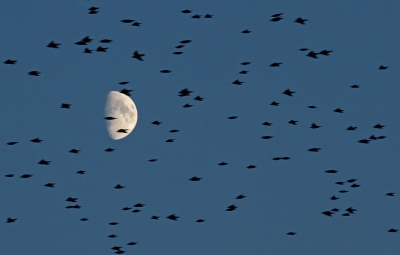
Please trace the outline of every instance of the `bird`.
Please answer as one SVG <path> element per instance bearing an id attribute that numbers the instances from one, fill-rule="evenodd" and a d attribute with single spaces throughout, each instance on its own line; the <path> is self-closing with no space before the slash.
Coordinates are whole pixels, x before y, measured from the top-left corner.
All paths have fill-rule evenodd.
<path id="1" fill-rule="evenodd" d="M 287 89 L 281 94 L 289 95 L 287 96 L 292 96 L 294 92 L 295 93 L 296 92 L 289 90 L 291 89 Z"/>
<path id="2" fill-rule="evenodd" d="M 214 16 L 210 14 L 207 14 L 203 17 L 206 18 L 212 18 Z"/>
<path id="3" fill-rule="evenodd" d="M 192 40 L 186 39 L 179 42 L 182 44 L 187 44 L 191 42 L 192 42 Z"/>
<path id="4" fill-rule="evenodd" d="M 376 124 L 374 127 L 374 128 L 381 129 L 384 127 L 386 127 L 380 124 Z"/>
<path id="5" fill-rule="evenodd" d="M 246 29 L 241 32 L 242 33 L 246 34 L 252 32 L 250 30 Z"/>
<path id="6" fill-rule="evenodd" d="M 359 179 L 350 179 L 346 181 L 349 183 L 353 183 Z"/>
<path id="7" fill-rule="evenodd" d="M 232 116 L 228 117 L 228 119 L 235 119 L 239 117 L 237 116 Z"/>
<path id="8" fill-rule="evenodd" d="M 227 207 L 226 211 L 232 211 L 236 210 L 237 206 L 233 205 L 231 205 Z"/>
<path id="9" fill-rule="evenodd" d="M 29 141 L 36 143 L 42 143 L 40 142 L 44 141 L 38 138 L 36 138 Z"/>
<path id="10" fill-rule="evenodd" d="M 195 176 L 189 179 L 191 181 L 199 181 L 203 178 L 200 178 Z"/>
<path id="11" fill-rule="evenodd" d="M 278 103 L 274 101 L 269 105 L 278 106 L 279 106 L 279 103 Z"/>
<path id="12" fill-rule="evenodd" d="M 60 108 L 70 109 L 71 104 L 63 103 L 62 104 Z"/>
<path id="13" fill-rule="evenodd" d="M 146 204 L 138 203 L 134 205 L 134 207 L 138 207 L 138 208 L 146 206 L 144 205 Z"/>
<path id="14" fill-rule="evenodd" d="M 302 51 L 308 51 L 310 49 L 306 48 L 302 48 L 298 50 Z"/>
<path id="15" fill-rule="evenodd" d="M 10 145 L 14 145 L 18 143 L 19 142 L 9 142 L 6 144 Z"/>
<path id="16" fill-rule="evenodd" d="M 339 209 L 338 208 L 334 208 L 330 211 L 335 212 L 339 212 Z"/>
<path id="17" fill-rule="evenodd" d="M 362 139 L 358 141 L 360 143 L 367 144 L 371 141 L 367 139 L 366 139 Z"/>
<path id="18" fill-rule="evenodd" d="M 58 43 L 54 43 L 56 42 L 52 41 L 45 47 L 54 48 L 60 48 L 57 46 L 61 45 Z"/>
<path id="19" fill-rule="evenodd" d="M 267 122 L 263 122 L 262 125 L 266 126 L 270 126 L 274 123 Z"/>
<path id="20" fill-rule="evenodd" d="M 167 70 L 162 70 L 159 72 L 164 73 L 171 73 L 173 71 Z"/>
<path id="21" fill-rule="evenodd" d="M 123 23 L 130 23 L 134 21 L 134 20 L 129 19 L 125 19 L 120 21 Z"/>
<path id="22" fill-rule="evenodd" d="M 251 64 L 251 62 L 242 62 L 241 65 L 247 65 Z"/>
<path id="23" fill-rule="evenodd" d="M 193 15 L 191 18 L 197 19 L 201 18 L 201 15 L 195 14 L 197 15 Z"/>
<path id="24" fill-rule="evenodd" d="M 151 219 L 158 220 L 159 218 L 159 216 L 152 216 Z"/>
<path id="25" fill-rule="evenodd" d="M 312 123 L 310 128 L 314 129 L 318 128 L 322 127 L 314 123 Z"/>
<path id="26" fill-rule="evenodd" d="M 114 226 L 117 225 L 119 224 L 116 222 L 111 222 L 108 224 Z"/>
<path id="27" fill-rule="evenodd" d="M 164 142 L 170 142 L 168 143 L 173 142 L 174 142 L 175 139 L 169 139 Z"/>
<path id="28" fill-rule="evenodd" d="M 317 152 L 322 148 L 311 148 L 307 151 L 313 152 Z"/>
<path id="29" fill-rule="evenodd" d="M 113 120 L 117 119 L 117 118 L 109 116 L 107 117 L 106 117 L 103 119 L 109 120 Z"/>
<path id="30" fill-rule="evenodd" d="M 38 75 L 42 72 L 36 71 L 30 71 L 28 74 L 32 76 L 40 76 Z"/>
<path id="31" fill-rule="evenodd" d="M 86 44 L 91 42 L 93 39 L 92 39 L 88 36 L 85 37 L 79 41 L 74 44 L 81 45 L 86 45 Z"/>
<path id="32" fill-rule="evenodd" d="M 188 104 L 187 102 L 183 107 L 185 108 L 189 108 L 193 106 L 193 105 Z"/>
<path id="33" fill-rule="evenodd" d="M 140 26 L 141 24 L 141 23 L 136 21 L 131 25 L 134 26 Z"/>
<path id="34" fill-rule="evenodd" d="M 84 221 L 88 221 L 88 219 L 86 218 L 82 218 L 79 220 Z"/>
<path id="35" fill-rule="evenodd" d="M 289 157 L 282 157 L 281 159 L 285 160 L 289 160 L 291 158 Z"/>
<path id="36" fill-rule="evenodd" d="M 42 159 L 42 160 L 39 161 L 38 164 L 45 165 L 49 165 L 51 161 L 47 161 Z"/>
<path id="37" fill-rule="evenodd" d="M 48 187 L 49 187 L 53 188 L 55 184 L 56 183 L 48 183 L 43 186 Z"/>
<path id="38" fill-rule="evenodd" d="M 13 60 L 9 59 L 3 62 L 5 64 L 16 64 L 17 60 Z"/>
<path id="39" fill-rule="evenodd" d="M 397 229 L 392 228 L 387 231 L 389 232 L 394 233 L 398 231 Z"/>
<path id="40" fill-rule="evenodd" d="M 79 174 L 85 174 L 86 171 L 80 170 L 75 173 Z"/>
<path id="41" fill-rule="evenodd" d="M 115 132 L 123 133 L 127 133 L 127 130 L 129 129 L 120 129 Z"/>
<path id="42" fill-rule="evenodd" d="M 4 176 L 7 177 L 9 178 L 14 176 L 14 174 L 8 174 Z"/>
<path id="43" fill-rule="evenodd" d="M 238 73 L 240 74 L 247 74 L 249 72 L 245 70 L 243 70 Z"/>
<path id="44" fill-rule="evenodd" d="M 350 126 L 345 130 L 348 130 L 353 131 L 357 129 L 357 127 L 351 126 Z"/>
<path id="45" fill-rule="evenodd" d="M 113 41 L 109 39 L 103 39 L 98 42 L 105 43 L 110 43 Z"/>
<path id="46" fill-rule="evenodd" d="M 128 81 L 122 81 L 124 82 L 120 82 L 117 84 L 124 85 L 125 85 L 129 83 Z"/>
<path id="47" fill-rule="evenodd" d="M 346 211 L 350 213 L 354 213 L 356 210 L 357 212 L 357 210 L 351 207 L 347 208 Z"/>
<path id="48" fill-rule="evenodd" d="M 127 96 L 131 96 L 130 92 L 133 90 L 123 89 L 120 91 L 119 92 L 126 95 Z"/>
<path id="49" fill-rule="evenodd" d="M 96 50 L 98 52 L 107 52 L 107 49 L 109 48 L 99 46 Z"/>
<path id="50" fill-rule="evenodd" d="M 341 113 L 343 113 L 345 111 L 339 108 L 338 108 L 334 110 L 334 112 Z"/>
<path id="51" fill-rule="evenodd" d="M 71 202 L 77 202 L 78 198 L 75 198 L 69 197 L 64 201 Z"/>
<path id="52" fill-rule="evenodd" d="M 334 200 L 338 200 L 339 198 L 335 196 L 333 196 L 329 199 Z"/>
<path id="53" fill-rule="evenodd" d="M 278 67 L 283 63 L 281 62 L 275 62 L 269 65 L 272 67 Z"/>
<path id="54" fill-rule="evenodd" d="M 283 18 L 279 16 L 275 16 L 277 17 L 273 17 L 270 21 L 275 22 L 282 20 Z"/>
<path id="55" fill-rule="evenodd" d="M 181 45 L 183 44 L 176 46 L 175 48 L 179 49 L 184 47 L 186 45 Z"/>
<path id="56" fill-rule="evenodd" d="M 355 85 L 349 86 L 352 88 L 359 88 L 359 85 L 353 84 Z"/>
<path id="57" fill-rule="evenodd" d="M 278 17 L 282 15 L 284 13 L 278 13 L 271 15 L 271 17 Z"/>
<path id="58" fill-rule="evenodd" d="M 178 55 L 180 55 L 184 53 L 185 52 L 177 51 L 175 52 L 173 52 L 173 54 Z"/>
<path id="59" fill-rule="evenodd" d="M 331 169 L 332 170 L 327 170 L 324 172 L 329 173 L 336 173 L 339 171 L 335 170 Z"/>
<path id="60" fill-rule="evenodd" d="M 179 132 L 179 130 L 173 129 L 174 130 L 170 130 L 169 132 L 174 133 Z"/>
<path id="61" fill-rule="evenodd" d="M 317 58 L 317 53 L 316 53 L 312 51 L 310 51 L 306 56 L 317 59 L 318 57 Z"/>
<path id="62" fill-rule="evenodd" d="M 388 68 L 388 66 L 386 66 L 380 65 L 379 70 L 384 70 Z"/>
<path id="63" fill-rule="evenodd" d="M 145 54 L 141 54 L 137 51 L 136 50 L 133 54 L 132 58 L 136 58 L 138 60 L 143 61 L 143 58 L 141 57 L 145 56 Z"/>
<path id="64" fill-rule="evenodd" d="M 336 182 L 336 184 L 340 185 L 344 185 L 344 182 Z"/>
<path id="65" fill-rule="evenodd" d="M 308 108 L 313 109 L 318 108 L 316 106 L 310 105 L 312 106 L 308 106 Z"/>
<path id="66" fill-rule="evenodd" d="M 287 123 L 294 125 L 297 125 L 297 122 L 299 121 L 291 120 Z"/>
<path id="67" fill-rule="evenodd" d="M 21 178 L 25 178 L 23 179 L 29 178 L 33 176 L 33 174 L 24 174 L 19 177 Z"/>
<path id="68" fill-rule="evenodd" d="M 325 211 L 321 213 L 325 215 L 331 217 L 334 213 L 330 211 Z"/>
<path id="69" fill-rule="evenodd" d="M 6 223 L 12 223 L 16 221 L 18 219 L 16 218 L 7 218 Z"/>
<path id="70" fill-rule="evenodd" d="M 80 150 L 74 149 L 72 149 L 68 152 L 78 154 Z"/>
<path id="71" fill-rule="evenodd" d="M 203 219 L 198 219 L 196 222 L 200 223 L 206 221 Z"/>
<path id="72" fill-rule="evenodd" d="M 130 242 L 126 245 L 136 245 L 138 243 L 136 242 Z"/>
<path id="73" fill-rule="evenodd" d="M 242 85 L 242 83 L 245 83 L 241 81 L 240 82 L 237 78 L 234 82 L 231 83 L 237 85 Z"/>
<path id="74" fill-rule="evenodd" d="M 330 53 L 334 51 L 328 50 L 323 50 L 318 53 L 318 54 L 322 55 L 329 56 Z"/>
<path id="75" fill-rule="evenodd" d="M 187 9 L 183 10 L 180 12 L 187 14 L 193 12 L 191 10 Z"/>
<path id="76" fill-rule="evenodd" d="M 343 193 L 347 193 L 349 191 L 345 190 L 341 190 L 338 192 Z"/>
<path id="77" fill-rule="evenodd" d="M 241 194 L 242 195 L 238 195 L 235 199 L 242 199 L 246 197 L 245 195 Z"/>
<path id="78" fill-rule="evenodd" d="M 222 166 L 224 166 L 228 164 L 229 163 L 223 162 L 221 162 L 217 165 Z"/>
<path id="79" fill-rule="evenodd" d="M 153 121 L 152 124 L 157 125 L 159 125 L 163 122 L 160 122 L 156 120 L 157 121 Z"/>
<path id="80" fill-rule="evenodd" d="M 250 165 L 245 168 L 252 169 L 256 168 L 256 166 L 254 165 Z"/>
<path id="81" fill-rule="evenodd" d="M 188 96 L 194 91 L 191 91 L 186 88 L 184 89 L 183 89 L 177 93 L 179 93 L 179 95 L 177 95 L 181 97 Z"/>
<path id="82" fill-rule="evenodd" d="M 193 99 L 199 101 L 203 101 L 204 98 L 200 97 L 201 96 L 197 96 Z"/>
<path id="83" fill-rule="evenodd" d="M 274 137 L 272 136 L 263 136 L 260 138 L 265 139 L 270 139 Z"/>
<path id="84" fill-rule="evenodd" d="M 131 212 L 136 213 L 137 213 L 141 211 L 142 210 L 136 209 Z"/>
<path id="85" fill-rule="evenodd" d="M 180 218 L 181 217 L 174 215 L 176 214 L 172 214 L 168 216 L 165 218 L 169 218 L 168 219 L 176 221 L 179 217 Z"/>
<path id="86" fill-rule="evenodd" d="M 104 151 L 109 152 L 111 152 L 115 150 L 116 149 L 108 148 Z"/>
<path id="87" fill-rule="evenodd" d="M 119 184 L 118 184 L 113 188 L 118 189 L 120 189 L 125 188 L 125 187 Z"/>
<path id="88" fill-rule="evenodd" d="M 304 25 L 306 20 L 307 21 L 309 20 L 305 19 L 304 19 L 300 17 L 298 18 L 293 22 L 295 22 L 301 24 L 303 24 Z"/>
<path id="89" fill-rule="evenodd" d="M 92 50 L 91 50 L 87 48 L 85 48 L 83 53 L 90 53 L 88 54 L 92 53 Z"/>
<path id="90" fill-rule="evenodd" d="M 295 235 L 297 233 L 295 232 L 288 232 L 287 235 Z"/>
<path id="91" fill-rule="evenodd" d="M 110 238 L 114 238 L 118 236 L 114 234 L 107 236 Z"/>
<path id="92" fill-rule="evenodd" d="M 132 208 L 126 207 L 125 207 L 120 210 L 122 210 L 127 211 L 125 210 L 130 210 Z"/>
<path id="93" fill-rule="evenodd" d="M 388 196 L 394 196 L 394 193 L 392 192 L 385 194 Z"/>
<path id="94" fill-rule="evenodd" d="M 356 188 L 361 186 L 359 185 L 355 183 L 353 184 L 349 187 Z"/>

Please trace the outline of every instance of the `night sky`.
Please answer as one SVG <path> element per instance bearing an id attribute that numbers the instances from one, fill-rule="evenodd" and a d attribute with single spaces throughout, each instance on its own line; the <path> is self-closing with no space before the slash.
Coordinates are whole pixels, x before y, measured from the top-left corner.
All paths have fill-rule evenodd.
<path id="1" fill-rule="evenodd" d="M 400 3 L 396 1 L 248 1 L 174 0 L 18 1 L 4 0 L 0 9 L 0 66 L 1 98 L 0 169 L 0 255 L 31 255 L 110 254 L 114 253 L 163 255 L 210 254 L 289 254 L 298 255 L 321 254 L 398 254 L 400 245 L 400 209 L 400 135 L 399 106 Z M 128 89 L 138 111 L 137 125 L 130 135 L 120 140 L 111 139 L 106 128 L 104 109 L 108 92 Z M 135 51 L 145 54 L 142 61 L 131 57 Z M 76 45 L 87 36 L 93 40 L 86 45 Z M 281 20 L 271 22 L 272 15 L 280 13 Z M 52 41 L 60 44 L 57 48 L 45 47 Z M 299 17 L 306 20 L 303 25 L 294 21 Z M 96 51 L 99 46 L 107 48 L 105 53 Z M 16 60 L 16 64 L 4 64 L 5 60 Z M 41 160 L 50 161 L 49 165 L 37 164 Z M 192 92 L 179 96 L 184 88 Z M 166 218 L 174 214 L 180 218 L 173 220 Z M 35 137 L 43 141 L 39 143 L 30 142 Z M 61 108 L 62 103 L 71 105 L 69 109 Z M 90 15 L 89 7 L 99 7 Z M 77 198 L 76 202 L 65 201 L 70 197 Z M 130 23 L 122 23 L 124 19 L 136 20 Z M 201 181 L 189 181 L 193 177 L 199 177 Z M 54 187 L 45 187 L 46 183 L 54 183 Z M 85 47 L 94 51 L 84 54 Z M 28 74 L 38 70 L 38 76 Z M 111 43 L 100 43 L 108 38 Z M 20 178 L 29 173 L 31 178 Z M 114 189 L 119 184 L 125 188 Z"/>

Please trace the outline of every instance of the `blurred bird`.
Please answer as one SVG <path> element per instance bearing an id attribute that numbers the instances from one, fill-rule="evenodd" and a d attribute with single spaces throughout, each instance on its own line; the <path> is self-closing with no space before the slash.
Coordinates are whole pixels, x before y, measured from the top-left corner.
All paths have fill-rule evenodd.
<path id="1" fill-rule="evenodd" d="M 200 223 L 206 221 L 203 219 L 198 219 L 196 222 Z"/>
<path id="2" fill-rule="evenodd" d="M 278 106 L 279 106 L 279 103 L 278 103 L 274 101 L 269 105 Z"/>
<path id="3" fill-rule="evenodd" d="M 48 183 L 43 186 L 48 187 L 49 187 L 53 188 L 55 184 L 56 183 Z"/>
<path id="4" fill-rule="evenodd" d="M 162 70 L 159 72 L 164 73 L 171 73 L 173 71 L 167 70 Z"/>
<path id="5" fill-rule="evenodd" d="M 388 66 L 384 66 L 382 64 L 379 68 L 379 70 L 384 70 L 388 68 Z"/>
<path id="6" fill-rule="evenodd" d="M 199 181 L 203 178 L 200 178 L 195 176 L 189 179 L 191 181 Z"/>
<path id="7" fill-rule="evenodd" d="M 327 170 L 324 172 L 329 173 L 335 173 L 339 172 L 336 170 L 331 169 L 333 170 Z"/>
<path id="8" fill-rule="evenodd" d="M 42 159 L 42 160 L 39 161 L 38 164 L 45 165 L 50 165 L 48 164 L 52 161 L 47 161 Z"/>
<path id="9" fill-rule="evenodd" d="M 246 34 L 251 32 L 251 31 L 247 29 L 245 30 L 244 30 L 240 33 L 242 33 Z"/>
<path id="10" fill-rule="evenodd" d="M 61 44 L 57 43 L 53 42 L 55 41 L 51 41 L 47 46 L 47 47 L 52 48 L 60 48 L 58 46 Z"/>
<path id="11" fill-rule="evenodd" d="M 322 148 L 311 148 L 307 151 L 313 152 L 317 152 Z"/>
<path id="12" fill-rule="evenodd" d="M 79 174 L 85 174 L 86 171 L 80 170 L 75 173 Z"/>
<path id="13" fill-rule="evenodd" d="M 303 24 L 304 25 L 306 20 L 307 22 L 308 20 L 307 19 L 303 19 L 300 17 L 298 18 L 293 22 L 295 22 L 301 24 Z"/>
<path id="14" fill-rule="evenodd" d="M 310 128 L 314 129 L 318 128 L 322 127 L 314 123 L 312 123 Z"/>
<path id="15" fill-rule="evenodd" d="M 341 113 L 343 113 L 345 111 L 339 108 L 338 108 L 334 110 L 334 112 Z"/>
<path id="16" fill-rule="evenodd" d="M 16 64 L 17 60 L 13 60 L 9 59 L 3 62 L 5 64 Z"/>
<path id="17" fill-rule="evenodd" d="M 238 80 L 236 80 L 233 82 L 231 83 L 237 85 L 243 85 L 241 84 L 245 82 L 242 82 L 237 79 Z"/>
<path id="18" fill-rule="evenodd" d="M 70 109 L 71 104 L 62 103 L 61 108 Z"/>
<path id="19" fill-rule="evenodd" d="M 18 143 L 19 142 L 9 142 L 6 144 L 10 145 L 14 145 Z"/>
<path id="20" fill-rule="evenodd" d="M 233 205 L 231 205 L 227 207 L 226 211 L 232 211 L 236 210 L 237 206 Z"/>
<path id="21" fill-rule="evenodd" d="M 157 121 L 153 121 L 152 124 L 156 125 L 160 125 L 162 122 Z"/>
<path id="22" fill-rule="evenodd" d="M 281 62 L 275 62 L 269 65 L 272 67 L 278 67 L 283 63 Z"/>
<path id="23" fill-rule="evenodd" d="M 33 174 L 23 174 L 25 175 L 21 175 L 20 178 L 29 178 L 33 176 Z"/>
<path id="24" fill-rule="evenodd" d="M 107 49 L 109 48 L 99 46 L 96 50 L 98 52 L 107 52 Z"/>
<path id="25" fill-rule="evenodd" d="M 143 58 L 141 57 L 145 56 L 145 54 L 141 54 L 137 52 L 139 51 L 135 51 L 133 54 L 132 58 L 135 58 L 141 61 L 143 61 Z"/>
<path id="26" fill-rule="evenodd" d="M 36 143 L 42 143 L 40 142 L 44 141 L 38 138 L 36 138 L 29 141 Z"/>
<path id="27" fill-rule="evenodd" d="M 14 218 L 7 218 L 6 224 L 7 223 L 12 223 L 16 221 L 17 219 L 18 218 L 12 219 Z"/>
<path id="28" fill-rule="evenodd" d="M 210 14 L 207 14 L 203 17 L 206 18 L 212 18 L 214 16 Z"/>
<path id="29" fill-rule="evenodd" d="M 30 71 L 28 74 L 32 76 L 40 76 L 38 75 L 42 72 L 36 71 Z"/>
<path id="30" fill-rule="evenodd" d="M 80 150 L 74 149 L 72 149 L 68 152 L 78 154 Z"/>
<path id="31" fill-rule="evenodd" d="M 289 95 L 287 96 L 292 96 L 294 92 L 295 93 L 296 92 L 289 90 L 291 89 L 287 89 L 281 94 Z"/>
<path id="32" fill-rule="evenodd" d="M 113 188 L 117 189 L 121 189 L 125 187 L 119 184 L 118 184 Z"/>
<path id="33" fill-rule="evenodd" d="M 181 218 L 175 215 L 176 214 L 172 214 L 168 216 L 165 218 L 169 218 L 168 219 L 176 221 L 178 218 Z"/>
<path id="34" fill-rule="evenodd" d="M 234 199 L 242 199 L 246 197 L 246 196 L 242 194 L 238 196 Z"/>
<path id="35" fill-rule="evenodd" d="M 310 51 L 306 56 L 317 59 L 318 57 L 317 58 L 317 53 L 316 53 L 312 51 Z"/>
<path id="36" fill-rule="evenodd" d="M 104 151 L 109 152 L 111 152 L 115 150 L 116 149 L 108 148 Z"/>
<path id="37" fill-rule="evenodd" d="M 187 14 L 193 12 L 191 10 L 185 9 L 186 10 L 182 10 L 181 12 Z"/>
<path id="38" fill-rule="evenodd" d="M 126 23 L 130 23 L 134 21 L 135 20 L 127 19 L 123 19 L 125 20 L 121 20 L 121 22 Z"/>

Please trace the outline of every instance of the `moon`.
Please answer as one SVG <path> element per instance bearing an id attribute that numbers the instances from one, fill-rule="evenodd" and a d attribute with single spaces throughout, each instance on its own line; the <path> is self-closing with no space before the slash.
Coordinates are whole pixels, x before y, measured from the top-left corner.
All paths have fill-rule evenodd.
<path id="1" fill-rule="evenodd" d="M 135 127 L 137 122 L 138 114 L 136 106 L 132 99 L 126 95 L 116 91 L 111 91 L 108 95 L 106 100 L 105 111 L 105 117 L 113 117 L 117 119 L 106 120 L 106 127 L 108 132 L 110 136 L 113 140 L 118 140 L 123 138 L 129 135 Z M 117 132 L 122 129 L 126 131 L 123 132 Z"/>

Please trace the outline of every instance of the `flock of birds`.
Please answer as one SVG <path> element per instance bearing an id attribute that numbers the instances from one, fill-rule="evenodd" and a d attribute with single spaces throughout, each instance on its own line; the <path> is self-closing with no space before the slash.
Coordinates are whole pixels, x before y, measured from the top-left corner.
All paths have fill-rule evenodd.
<path id="1" fill-rule="evenodd" d="M 339 209 L 335 208 L 321 212 L 324 215 L 330 217 L 337 214 L 342 210 L 342 216 L 348 217 L 354 214 L 358 210 L 352 207 L 344 209 Z M 347 188 L 341 189 L 338 193 L 343 194 L 347 193 L 349 189 L 354 189 L 362 186 L 357 183 L 357 179 L 350 179 L 346 181 L 339 181 L 334 184 L 341 186 L 348 185 Z M 328 56 L 334 51 L 330 50 L 323 50 L 318 52 L 305 48 L 301 48 L 300 51 L 308 53 L 305 56 L 316 59 L 320 56 Z M 387 136 L 379 135 L 372 135 L 357 141 L 362 144 L 368 144 L 373 141 L 384 139 Z M 71 204 L 66 206 L 67 209 L 81 209 L 77 197 L 69 197 L 64 200 Z M 132 206 L 122 208 L 123 211 L 130 211 L 134 213 L 140 213 L 145 204 L 141 203 L 137 203 Z M 88 46 L 93 40 L 88 35 L 74 44 L 81 46 Z M 131 57 L 139 61 L 145 61 L 145 54 L 140 53 L 136 50 Z M 137 27 L 141 26 L 141 23 L 132 19 L 124 19 L 120 21 L 125 24 L 130 24 Z M 278 13 L 271 16 L 271 22 L 278 22 L 283 19 L 283 13 Z M 186 88 L 178 92 L 178 97 L 187 97 L 193 92 Z M 192 40 L 182 40 L 175 48 L 179 50 L 187 46 Z M 196 13 L 190 18 L 197 19 L 203 18 L 210 19 L 214 16 L 210 14 L 201 15 Z M 120 255 L 125 252 L 121 246 L 114 246 L 110 248 Z M 52 41 L 46 46 L 57 50 L 61 44 Z M 170 214 L 164 218 L 174 221 L 176 221 L 181 217 L 174 214 Z M 304 26 L 308 20 L 300 17 L 293 21 Z M 91 7 L 88 14 L 98 14 L 101 8 L 95 7 Z M 230 204 L 225 210 L 229 212 L 235 211 L 238 207 L 234 204 Z M 295 92 L 287 89 L 281 93 L 291 98 Z M 99 52 L 107 52 L 108 47 L 98 46 L 94 51 Z M 27 73 L 32 76 L 40 76 L 41 72 L 36 70 L 32 70 Z M 291 160 L 288 156 L 273 157 L 272 160 Z M 194 182 L 199 182 L 204 178 L 193 176 L 188 180 Z M 17 222 L 18 218 L 8 217 L 5 223 L 13 223 Z M 9 59 L 3 62 L 8 65 L 15 65 L 18 61 Z M 37 163 L 41 165 L 50 165 L 51 161 L 43 159 Z M 235 85 L 241 85 L 245 82 L 237 78 L 231 83 Z M 318 129 L 323 127 L 315 123 L 310 123 L 310 129 Z M 105 44 L 110 44 L 114 40 L 108 39 L 103 39 L 98 42 Z M 284 63 L 280 62 L 270 63 L 270 67 L 279 67 Z M 71 104 L 66 103 L 62 103 L 61 108 L 70 110 Z M 94 50 L 87 47 L 82 52 L 86 54 L 91 54 Z M 43 185 L 48 188 L 55 188 L 56 183 L 47 183 Z M 119 92 L 129 96 L 132 90 L 124 89 Z M 40 143 L 44 141 L 39 138 L 35 138 L 29 141 L 33 143 Z M 386 126 L 378 123 L 373 128 L 381 130 Z M 309 148 L 308 152 L 319 152 L 322 148 Z M 26 173 L 20 176 L 20 178 L 30 178 L 34 175 Z M 328 174 L 334 174 L 339 171 L 331 169 L 324 171 Z M 292 125 L 297 125 L 299 121 L 293 119 L 287 122 Z M 240 194 L 234 199 L 239 200 L 246 198 L 245 194 Z M 345 130 L 350 131 L 355 131 L 358 127 L 350 126 Z M 338 113 L 343 113 L 344 109 L 337 108 L 332 111 Z M 74 148 L 68 152 L 77 154 L 81 151 Z M 193 12 L 188 9 L 180 11 L 184 14 L 189 14 Z M 16 141 L 7 142 L 7 145 L 12 146 L 19 143 Z M 274 101 L 269 104 L 272 106 L 280 106 L 279 102 Z M 266 140 L 275 138 L 269 135 L 260 137 Z M 202 96 L 195 96 L 194 100 L 199 101 L 203 101 Z M 118 184 L 113 188 L 118 189 L 125 188 L 122 184 Z M 267 126 L 273 125 L 273 123 L 263 121 L 262 125 Z M 340 199 L 339 195 L 334 195 L 329 199 L 334 200 Z M 163 123 L 157 120 L 152 122 L 153 125 L 160 125 Z M 159 220 L 160 216 L 154 215 L 149 218 L 155 220 Z M 126 244 L 129 246 L 135 245 L 139 242 L 132 241 Z M 180 51 L 176 51 L 172 53 L 179 56 L 185 52 Z M 167 74 L 173 71 L 165 69 L 159 72 Z M 225 166 L 229 163 L 223 161 L 217 164 L 220 166 Z M 246 34 L 251 33 L 250 29 L 246 29 L 240 32 Z M 248 73 L 248 70 L 241 70 L 239 74 L 244 75 Z M 381 65 L 377 69 L 384 70 L 389 67 Z M 247 169 L 253 169 L 257 167 L 256 165 L 248 165 Z M 11 173 L 4 176 L 11 179 L 15 175 Z M 114 120 L 114 117 L 108 115 L 105 120 Z M 241 65 L 246 66 L 251 64 L 251 62 L 242 62 Z M 228 119 L 233 120 L 238 118 L 238 116 L 229 116 Z M 77 174 L 83 175 L 87 171 L 79 170 Z M 389 192 L 385 195 L 393 197 L 395 192 Z M 392 228 L 387 231 L 393 233 L 399 230 Z M 108 148 L 104 152 L 112 152 L 116 149 Z M 201 223 L 206 220 L 201 218 L 194 222 Z M 108 238 L 117 238 L 116 234 L 110 234 Z M 187 108 L 194 106 L 188 103 L 182 107 Z M 119 222 L 110 222 L 109 225 L 116 226 Z M 296 235 L 296 232 L 290 231 L 286 235 Z M 313 109 L 318 107 L 309 104 L 308 108 Z M 180 131 L 176 129 L 171 129 L 172 134 Z M 359 88 L 359 85 L 354 84 L 350 88 Z M 118 84 L 125 85 L 130 82 L 124 81 Z M 164 142 L 174 142 L 175 139 L 169 139 Z M 88 221 L 89 219 L 85 217 L 80 219 L 82 221 Z M 121 129 L 116 132 L 126 132 L 126 129 Z M 158 161 L 154 158 L 148 161 L 152 162 Z"/>

